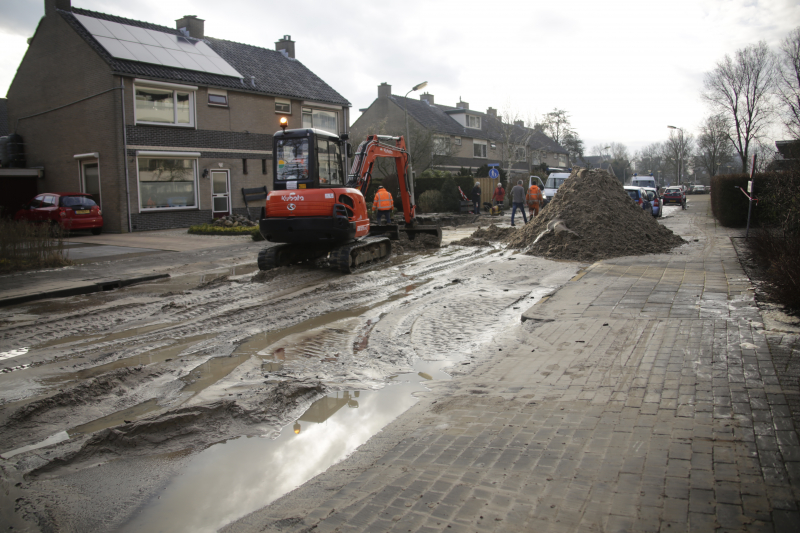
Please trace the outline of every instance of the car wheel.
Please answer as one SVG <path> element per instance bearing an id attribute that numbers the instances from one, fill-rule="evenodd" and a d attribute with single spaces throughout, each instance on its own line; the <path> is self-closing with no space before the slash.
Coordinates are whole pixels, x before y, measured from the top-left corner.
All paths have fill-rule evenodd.
<path id="1" fill-rule="evenodd" d="M 92 228 L 91 231 L 94 236 L 95 235 L 100 235 L 102 232 L 103 227 L 101 226 L 102 227 Z"/>

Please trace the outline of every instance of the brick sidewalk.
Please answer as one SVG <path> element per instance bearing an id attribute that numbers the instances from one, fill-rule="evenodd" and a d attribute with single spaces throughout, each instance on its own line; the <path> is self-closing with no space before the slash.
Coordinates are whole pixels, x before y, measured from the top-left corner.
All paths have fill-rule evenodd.
<path id="1" fill-rule="evenodd" d="M 459 531 L 712 531 L 800 531 L 800 443 L 786 395 L 794 401 L 796 390 L 782 390 L 749 283 L 740 266 L 727 233 L 705 214 L 689 211 L 675 229 L 692 242 L 674 253 L 599 262 L 524 315 L 528 320 L 514 331 L 515 338 L 468 375 L 433 384 L 431 392 L 402 417 L 343 462 L 273 504 L 229 526 L 225 531 Z"/>

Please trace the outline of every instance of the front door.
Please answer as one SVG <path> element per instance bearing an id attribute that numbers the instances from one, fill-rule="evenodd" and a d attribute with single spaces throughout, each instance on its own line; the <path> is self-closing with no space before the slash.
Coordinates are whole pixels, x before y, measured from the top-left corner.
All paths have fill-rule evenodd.
<path id="1" fill-rule="evenodd" d="M 212 217 L 219 218 L 231 214 L 230 189 L 230 179 L 228 170 L 211 170 L 212 194 Z"/>
<path id="2" fill-rule="evenodd" d="M 90 194 L 99 207 L 102 209 L 101 199 L 100 180 L 98 162 L 87 162 L 81 164 L 81 182 L 82 192 Z"/>

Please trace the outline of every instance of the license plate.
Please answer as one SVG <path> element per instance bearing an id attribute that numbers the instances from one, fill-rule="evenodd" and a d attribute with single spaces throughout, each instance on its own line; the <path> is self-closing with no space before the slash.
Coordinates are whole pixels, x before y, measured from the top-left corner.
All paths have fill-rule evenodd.
<path id="1" fill-rule="evenodd" d="M 76 210 L 75 213 L 78 214 L 89 214 L 90 212 L 90 210 Z"/>

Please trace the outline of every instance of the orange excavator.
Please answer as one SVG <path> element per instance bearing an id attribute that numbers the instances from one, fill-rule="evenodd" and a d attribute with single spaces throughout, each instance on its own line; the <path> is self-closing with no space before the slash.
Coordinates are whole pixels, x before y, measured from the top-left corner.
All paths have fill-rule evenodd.
<path id="1" fill-rule="evenodd" d="M 371 135 L 358 146 L 349 176 L 343 174 L 342 154 L 349 155 L 350 147 L 346 139 L 319 129 L 284 130 L 273 135 L 274 190 L 267 195 L 264 215 L 260 221 L 259 230 L 266 240 L 281 245 L 264 248 L 258 255 L 258 266 L 263 271 L 281 266 L 327 258 L 330 265 L 348 274 L 363 266 L 386 259 L 391 255 L 391 241 L 399 238 L 402 231 L 411 241 L 424 234 L 438 247 L 441 243 L 441 227 L 417 224 L 412 179 L 406 179 L 409 159 L 403 137 Z M 398 176 L 404 219 L 403 224 L 374 225 L 369 221 L 365 196 L 371 182 L 375 162 L 379 158 L 393 158 Z"/>

